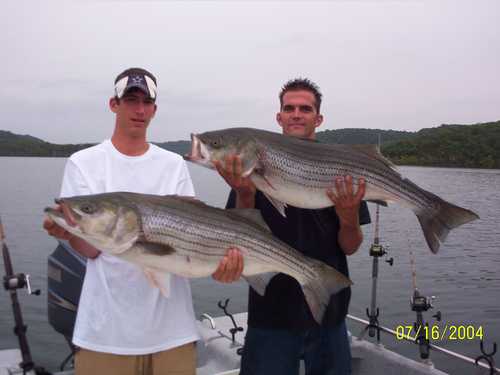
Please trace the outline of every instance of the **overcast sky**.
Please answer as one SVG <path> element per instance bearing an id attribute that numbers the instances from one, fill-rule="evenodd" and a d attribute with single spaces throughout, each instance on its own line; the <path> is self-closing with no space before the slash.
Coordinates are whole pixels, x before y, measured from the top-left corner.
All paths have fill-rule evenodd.
<path id="1" fill-rule="evenodd" d="M 278 92 L 284 81 L 298 76 L 310 78 L 319 85 L 324 95 L 322 111 L 325 117 L 323 129 L 346 128 L 376 128 L 414 131 L 447 123 L 466 124 L 500 120 L 500 1 L 325 1 L 321 2 L 267 1 L 96 1 L 3 1 L 0 11 L 0 71 L 4 77 L 0 89 L 1 117 L 0 129 L 35 136 L 54 143 L 97 142 L 110 137 L 115 119 L 107 107 L 116 75 L 130 66 L 145 67 L 157 76 L 159 85 L 158 112 L 151 125 L 149 139 L 153 141 L 188 139 L 190 133 L 236 126 L 249 126 L 279 131 L 274 115 L 278 109 Z"/>

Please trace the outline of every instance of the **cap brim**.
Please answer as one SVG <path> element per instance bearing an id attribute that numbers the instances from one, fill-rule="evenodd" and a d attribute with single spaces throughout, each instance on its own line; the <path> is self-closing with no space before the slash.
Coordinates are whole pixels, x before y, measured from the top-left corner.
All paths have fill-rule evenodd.
<path id="1" fill-rule="evenodd" d="M 156 99 L 157 89 L 156 85 L 150 77 L 143 75 L 139 76 L 128 76 L 124 77 L 118 81 L 115 85 L 115 94 L 118 98 L 122 98 L 128 91 L 135 88 L 140 90 L 145 93 L 148 97 L 152 99 Z"/>
<path id="2" fill-rule="evenodd" d="M 144 93 L 146 95 L 151 98 L 153 98 L 150 94 L 147 88 L 144 87 L 139 85 L 129 85 L 131 86 L 127 86 L 123 92 L 122 96 L 121 97 L 125 96 L 127 93 L 134 89 L 138 89 Z"/>

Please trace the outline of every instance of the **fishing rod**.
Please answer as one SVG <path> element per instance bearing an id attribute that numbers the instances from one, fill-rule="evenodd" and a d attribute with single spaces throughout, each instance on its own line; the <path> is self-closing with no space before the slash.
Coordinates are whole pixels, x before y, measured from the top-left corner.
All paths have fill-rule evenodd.
<path id="1" fill-rule="evenodd" d="M 381 245 L 379 236 L 380 214 L 380 204 L 377 204 L 376 209 L 374 240 L 370 248 L 369 255 L 373 258 L 372 263 L 372 282 L 370 310 L 366 308 L 366 314 L 369 319 L 369 323 L 362 332 L 360 336 L 362 338 L 368 329 L 369 336 L 374 337 L 376 332 L 377 338 L 377 342 L 380 342 L 380 327 L 378 319 L 379 315 L 379 309 L 376 302 L 377 292 L 377 285 L 379 266 L 379 258 L 387 254 L 386 248 Z M 395 263 L 392 257 L 386 261 L 391 267 Z M 378 136 L 378 142 L 377 147 L 380 152 L 381 138 L 379 133 Z"/>
<path id="2" fill-rule="evenodd" d="M 15 322 L 14 333 L 18 337 L 19 347 L 21 351 L 22 361 L 19 365 L 24 374 L 34 369 L 38 374 L 47 373 L 42 369 L 36 369 L 32 358 L 26 335 L 27 327 L 24 323 L 22 314 L 17 294 L 17 289 L 27 288 L 28 294 L 40 295 L 40 290 L 31 290 L 30 276 L 22 273 L 14 274 L 13 268 L 8 247 L 5 242 L 5 234 L 0 216 L 0 243 L 1 245 L 5 271 L 5 275 L 3 279 L 4 288 L 9 292 L 11 301 L 14 318 Z"/>
<path id="3" fill-rule="evenodd" d="M 376 302 L 377 296 L 377 285 L 379 265 L 379 258 L 387 254 L 387 249 L 380 244 L 379 231 L 379 215 L 380 205 L 377 204 L 376 212 L 374 241 L 370 248 L 369 255 L 373 258 L 372 265 L 372 284 L 370 309 L 366 308 L 366 313 L 369 319 L 369 322 L 360 335 L 361 339 L 365 334 L 367 330 L 370 337 L 374 337 L 376 332 L 377 338 L 377 342 L 380 342 L 380 327 L 378 319 L 379 315 L 379 309 Z M 392 258 L 385 261 L 392 267 L 394 263 L 394 259 Z"/>

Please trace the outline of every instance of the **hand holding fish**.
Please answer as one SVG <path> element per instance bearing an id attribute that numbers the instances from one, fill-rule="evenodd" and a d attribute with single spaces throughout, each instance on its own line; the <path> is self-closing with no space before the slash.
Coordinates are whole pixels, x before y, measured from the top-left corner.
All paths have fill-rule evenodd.
<path id="1" fill-rule="evenodd" d="M 58 239 L 67 240 L 74 249 L 84 256 L 92 259 L 97 257 L 100 253 L 100 251 L 82 239 L 77 237 L 59 225 L 49 217 L 46 217 L 43 223 L 43 227 L 47 232 L 50 235 Z M 66 223 L 71 226 L 75 226 L 76 222 L 70 211 L 63 205 L 56 205 L 53 210 L 63 213 Z"/>
<path id="2" fill-rule="evenodd" d="M 352 176 L 348 175 L 348 176 L 335 178 L 335 191 L 332 189 L 328 189 L 326 193 L 334 205 L 342 226 L 346 226 L 355 227 L 359 226 L 359 208 L 365 193 L 366 185 L 364 178 L 359 178 L 359 185 L 357 191 L 354 193 L 353 181 Z"/>
<path id="3" fill-rule="evenodd" d="M 59 239 L 66 240 L 70 240 L 74 235 L 67 231 L 63 228 L 58 225 L 51 219 L 47 217 L 45 217 L 43 223 L 43 227 L 47 232 L 50 235 Z M 62 212 L 62 210 L 58 205 L 55 209 L 58 211 Z"/>
<path id="4" fill-rule="evenodd" d="M 220 282 L 225 283 L 230 283 L 236 281 L 240 278 L 243 271 L 243 256 L 238 248 L 230 247 L 226 255 L 220 262 L 218 267 L 216 271 L 212 274 L 212 278 Z"/>
<path id="5" fill-rule="evenodd" d="M 358 190 L 354 193 L 353 181 L 352 176 L 348 175 L 346 177 L 335 177 L 335 193 L 332 189 L 328 189 L 326 193 L 335 206 L 335 209 L 340 221 L 340 228 L 338 236 L 339 244 L 346 255 L 351 255 L 357 251 L 363 240 L 363 236 L 359 222 L 359 208 L 366 190 L 366 181 L 361 177 L 358 182 Z"/>
<path id="6" fill-rule="evenodd" d="M 227 155 L 224 160 L 225 164 L 223 165 L 221 161 L 212 161 L 216 169 L 230 187 L 235 190 L 237 197 L 237 207 L 253 208 L 256 189 L 254 184 L 249 177 L 242 177 L 243 169 L 242 161 L 239 155 L 234 154 L 232 155 Z"/>

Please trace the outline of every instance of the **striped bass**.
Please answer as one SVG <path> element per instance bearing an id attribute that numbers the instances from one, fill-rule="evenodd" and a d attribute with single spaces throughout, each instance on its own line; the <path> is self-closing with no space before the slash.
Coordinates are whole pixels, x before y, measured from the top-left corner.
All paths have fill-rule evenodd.
<path id="1" fill-rule="evenodd" d="M 238 247 L 241 251 L 244 261 L 243 277 L 259 294 L 264 295 L 267 284 L 274 275 L 279 272 L 292 276 L 301 286 L 312 314 L 317 322 L 321 321 L 331 295 L 352 284 L 348 278 L 323 262 L 307 257 L 272 235 L 257 209 L 236 209 L 224 210 L 209 206 L 193 198 L 174 196 L 160 196 L 120 192 L 64 198 L 55 201 L 63 207 L 63 213 L 52 208 L 45 208 L 47 215 L 59 225 L 74 235 L 83 239 L 101 251 L 129 261 L 149 270 L 172 273 L 187 277 L 203 277 L 213 274 L 229 247 Z M 64 217 L 69 211 L 77 226 L 69 225 Z"/>
<path id="2" fill-rule="evenodd" d="M 393 164 L 381 154 L 376 145 L 355 145 L 325 144 L 262 130 L 249 128 L 230 128 L 222 130 L 191 135 L 192 143 L 191 153 L 185 159 L 209 168 L 214 168 L 213 161 L 224 162 L 227 156 L 236 154 L 241 157 L 243 168 L 242 177 L 249 177 L 258 189 L 263 192 L 282 215 L 287 204 L 297 207 L 312 209 L 318 209 L 334 205 L 325 192 L 332 187 L 334 179 L 340 176 L 352 175 L 355 189 L 359 178 L 364 178 L 366 182 L 365 200 L 383 204 L 396 203 L 411 209 L 416 215 L 422 228 L 427 243 L 432 253 L 437 253 L 442 242 L 444 242 L 450 230 L 479 218 L 474 212 L 454 205 L 421 188 L 411 181 L 402 177 Z"/>

